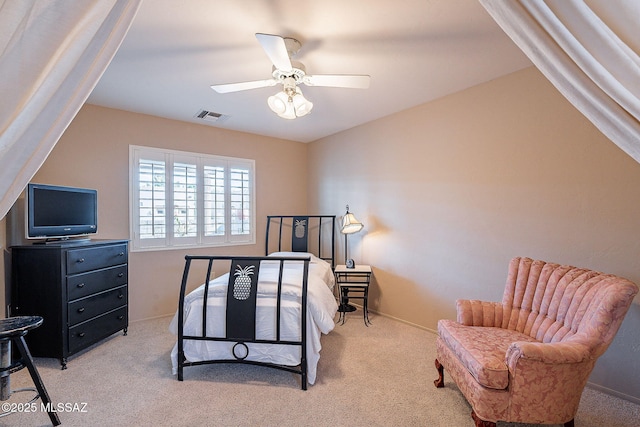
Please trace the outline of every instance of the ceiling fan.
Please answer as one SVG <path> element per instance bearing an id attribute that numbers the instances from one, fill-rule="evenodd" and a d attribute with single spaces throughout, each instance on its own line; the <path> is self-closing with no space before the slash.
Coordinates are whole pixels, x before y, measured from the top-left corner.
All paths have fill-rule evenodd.
<path id="1" fill-rule="evenodd" d="M 269 58 L 273 64 L 272 78 L 268 79 L 236 83 L 212 85 L 212 89 L 219 93 L 227 93 L 259 88 L 273 86 L 280 84 L 284 85 L 282 91 L 268 98 L 268 106 L 282 118 L 292 119 L 306 115 L 311 111 L 313 104 L 304 98 L 298 85 L 350 88 L 369 88 L 370 75 L 308 75 L 303 64 L 292 59 L 301 47 L 301 43 L 293 38 L 261 33 L 256 33 L 256 37 Z"/>

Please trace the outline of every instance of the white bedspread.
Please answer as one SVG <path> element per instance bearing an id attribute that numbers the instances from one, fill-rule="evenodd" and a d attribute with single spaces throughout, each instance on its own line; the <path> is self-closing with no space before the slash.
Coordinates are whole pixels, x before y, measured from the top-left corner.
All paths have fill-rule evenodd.
<path id="1" fill-rule="evenodd" d="M 309 384 L 314 384 L 320 355 L 321 345 L 320 338 L 322 333 L 327 334 L 335 327 L 334 319 L 337 309 L 337 304 L 333 293 L 334 279 L 330 264 L 312 255 L 296 253 L 295 256 L 310 256 L 307 307 L 307 359 Z M 275 297 L 279 267 L 279 262 L 263 262 L 260 267 L 257 293 L 256 324 L 256 339 L 276 339 Z M 281 324 L 281 340 L 300 340 L 300 303 L 302 276 L 302 263 L 294 262 L 286 262 L 283 274 Z M 224 337 L 226 328 L 226 298 L 229 275 L 228 273 L 210 281 L 207 302 L 207 337 Z M 249 350 L 248 360 L 292 366 L 297 366 L 300 362 L 300 346 L 247 343 Z M 184 344 L 185 358 L 191 362 L 218 359 L 234 359 L 232 352 L 233 342 L 226 342 L 195 340 L 185 340 Z M 200 335 L 202 331 L 202 312 L 204 284 L 185 296 L 184 326 L 183 335 Z M 171 353 L 173 374 L 177 374 L 177 342 Z M 178 312 L 170 323 L 170 331 L 177 335 L 178 331 Z M 271 254 L 284 257 L 295 255 L 287 252 Z"/>

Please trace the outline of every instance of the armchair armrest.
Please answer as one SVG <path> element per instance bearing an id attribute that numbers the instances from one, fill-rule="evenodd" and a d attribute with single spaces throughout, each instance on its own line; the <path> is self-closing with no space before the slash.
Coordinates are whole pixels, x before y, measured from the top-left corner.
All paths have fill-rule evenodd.
<path id="1" fill-rule="evenodd" d="M 510 345 L 506 354 L 506 360 L 509 367 L 515 366 L 520 359 L 526 359 L 533 362 L 538 362 L 546 364 L 572 364 L 585 362 L 593 359 L 590 349 L 586 344 L 575 342 L 537 343 L 539 342 L 515 342 Z"/>
<path id="2" fill-rule="evenodd" d="M 561 419 L 568 420 L 574 417 L 578 407 L 582 391 L 593 368 L 595 361 L 588 346 L 581 342 L 568 342 L 545 343 L 531 342 L 515 342 L 511 344 L 506 353 L 506 361 L 509 372 L 509 388 L 511 397 L 510 406 L 515 412 L 510 415 L 510 419 L 543 419 L 553 413 L 553 419 Z"/>
<path id="3" fill-rule="evenodd" d="M 475 300 L 464 300 L 460 299 L 456 300 L 457 322 L 463 325 L 470 326 L 501 327 L 503 316 L 503 307 L 501 303 Z"/>

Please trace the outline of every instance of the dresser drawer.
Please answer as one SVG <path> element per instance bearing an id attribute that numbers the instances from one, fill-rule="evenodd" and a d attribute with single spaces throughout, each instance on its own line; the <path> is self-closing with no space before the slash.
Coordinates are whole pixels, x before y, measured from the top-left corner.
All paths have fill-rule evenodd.
<path id="1" fill-rule="evenodd" d="M 127 284 L 128 278 L 128 272 L 127 265 L 117 266 L 67 277 L 67 298 L 70 301 L 109 289 Z"/>
<path id="2" fill-rule="evenodd" d="M 127 263 L 128 256 L 127 249 L 127 244 L 120 244 L 116 245 L 111 245 L 69 250 L 67 252 L 66 266 L 68 275 L 84 272 L 88 271 Z"/>
<path id="3" fill-rule="evenodd" d="M 127 304 L 127 287 L 123 286 L 112 290 L 106 291 L 68 303 L 68 315 L 69 325 L 73 325 L 90 319 L 96 316 Z"/>
<path id="4" fill-rule="evenodd" d="M 69 328 L 68 350 L 71 354 L 82 349 L 127 327 L 128 321 L 127 306 L 108 312 L 98 317 Z"/>

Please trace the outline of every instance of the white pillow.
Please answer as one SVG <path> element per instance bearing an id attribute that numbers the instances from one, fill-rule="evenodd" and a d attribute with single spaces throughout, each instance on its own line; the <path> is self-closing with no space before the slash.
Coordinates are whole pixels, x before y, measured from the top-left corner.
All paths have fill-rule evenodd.
<path id="1" fill-rule="evenodd" d="M 328 262 L 318 257 L 311 253 L 303 252 L 275 252 L 268 255 L 271 257 L 300 258 L 305 258 L 310 257 L 310 271 L 316 275 L 332 290 L 334 286 L 334 278 L 331 266 Z"/>
<path id="2" fill-rule="evenodd" d="M 316 262 L 323 261 L 314 255 L 314 254 L 306 252 L 291 252 L 283 251 L 281 252 L 274 252 L 268 255 L 271 257 L 297 258 L 310 258 L 310 262 Z"/>

